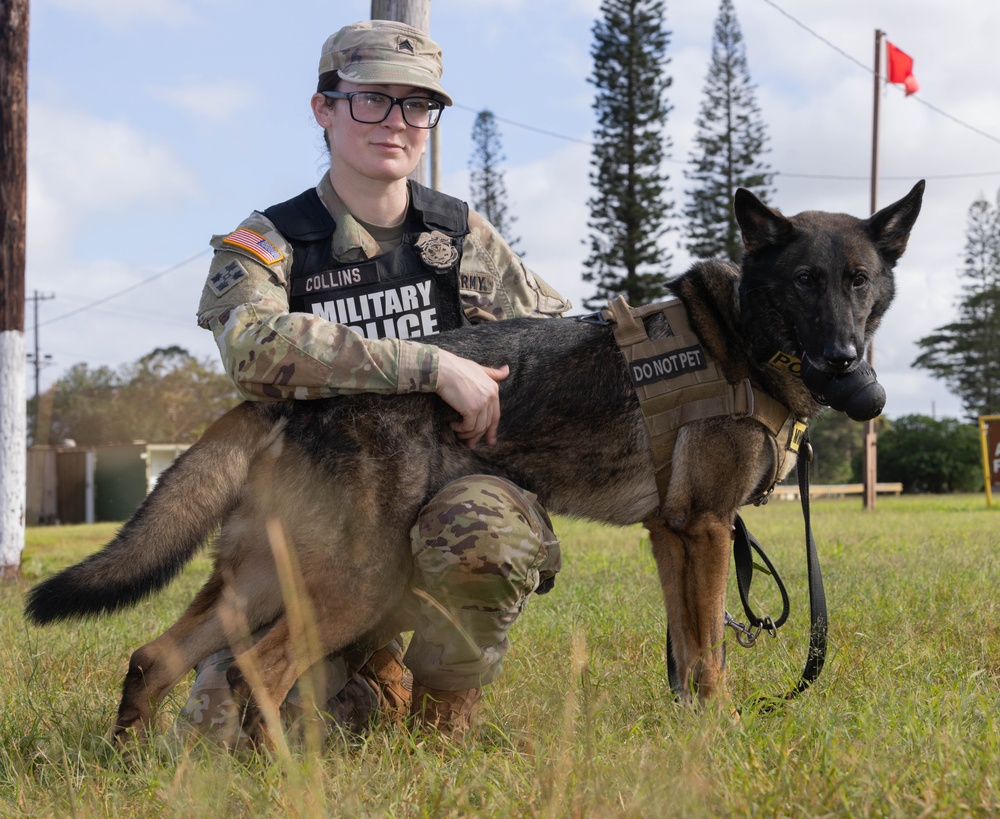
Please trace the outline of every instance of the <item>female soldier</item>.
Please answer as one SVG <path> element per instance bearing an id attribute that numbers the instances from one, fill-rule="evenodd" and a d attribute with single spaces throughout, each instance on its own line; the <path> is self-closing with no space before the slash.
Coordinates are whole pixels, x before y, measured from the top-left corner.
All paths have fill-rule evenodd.
<path id="1" fill-rule="evenodd" d="M 213 237 L 215 252 L 199 310 L 199 325 L 213 331 L 226 369 L 243 397 L 250 400 L 317 399 L 359 392 L 435 392 L 462 417 L 452 428 L 470 447 L 495 443 L 500 414 L 497 382 L 507 377 L 508 368 L 490 369 L 432 346 L 433 333 L 473 323 L 523 316 L 559 316 L 570 305 L 523 265 L 493 227 L 465 203 L 408 181 L 444 108 L 453 102 L 441 86 L 442 50 L 421 31 L 395 22 L 369 21 L 346 26 L 326 40 L 321 52 L 318 86 L 310 105 L 330 152 L 330 168 L 313 190 L 249 216 L 232 234 Z M 404 661 L 412 673 L 412 700 L 399 638 L 372 655 L 359 650 L 326 660 L 327 710 L 350 728 L 361 727 L 376 707 L 400 717 L 410 711 L 418 720 L 458 736 L 471 726 L 483 687 L 498 676 L 507 647 L 506 633 L 533 590 L 547 590 L 559 565 L 558 543 L 535 496 L 506 481 L 475 475 L 446 486 L 425 506 L 411 532 L 417 602 L 407 625 L 415 630 Z M 214 727 L 226 743 L 236 742 L 236 721 L 225 675 L 233 654 L 227 649 L 201 663 L 183 716 L 204 729 Z"/>

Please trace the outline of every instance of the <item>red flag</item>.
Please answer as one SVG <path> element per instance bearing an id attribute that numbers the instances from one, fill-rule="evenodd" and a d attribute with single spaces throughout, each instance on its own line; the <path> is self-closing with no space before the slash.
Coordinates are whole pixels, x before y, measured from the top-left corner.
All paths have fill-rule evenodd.
<path id="1" fill-rule="evenodd" d="M 906 96 L 915 93 L 919 90 L 919 85 L 912 72 L 913 60 L 910 56 L 896 47 L 886 39 L 887 50 L 888 76 L 888 82 L 904 85 Z"/>

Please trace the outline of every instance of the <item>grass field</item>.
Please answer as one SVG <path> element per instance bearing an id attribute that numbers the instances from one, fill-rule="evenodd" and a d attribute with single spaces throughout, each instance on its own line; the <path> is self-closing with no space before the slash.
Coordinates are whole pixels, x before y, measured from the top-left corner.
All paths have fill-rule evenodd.
<path id="1" fill-rule="evenodd" d="M 696 816 L 1000 816 L 1000 510 L 987 511 L 983 496 L 879 498 L 878 510 L 863 512 L 857 498 L 813 502 L 813 521 L 826 581 L 831 626 L 828 664 L 816 685 L 788 706 L 764 716 L 746 708 L 738 722 L 722 707 L 696 712 L 673 703 L 666 681 L 663 609 L 647 540 L 641 527 L 615 529 L 558 519 L 565 564 L 553 593 L 533 600 L 515 627 L 504 675 L 486 694 L 482 727 L 461 747 L 385 725 L 362 739 L 340 739 L 284 757 L 227 755 L 172 739 L 167 730 L 134 756 L 122 756 L 106 743 L 129 653 L 173 622 L 204 578 L 209 564 L 201 555 L 167 592 L 117 617 L 41 629 L 26 626 L 21 616 L 23 593 L 30 583 L 98 548 L 116 529 L 114 525 L 29 529 L 21 585 L 0 586 L 0 694 L 0 816 L 211 816 L 502 816 Z M 765 638 L 751 651 L 729 642 L 729 683 L 735 705 L 780 692 L 796 680 L 806 656 L 808 613 L 801 515 L 797 503 L 773 502 L 744 516 L 787 582 L 793 615 L 776 640 Z M 777 597 L 766 577 L 757 576 L 755 607 L 777 613 Z M 183 701 L 190 679 L 165 706 L 167 724 Z M 739 620 L 742 612 L 731 581 L 729 609 Z"/>

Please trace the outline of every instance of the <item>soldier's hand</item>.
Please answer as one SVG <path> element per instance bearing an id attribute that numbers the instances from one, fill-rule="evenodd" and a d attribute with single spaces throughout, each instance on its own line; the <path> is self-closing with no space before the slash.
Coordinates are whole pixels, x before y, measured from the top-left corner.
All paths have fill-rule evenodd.
<path id="1" fill-rule="evenodd" d="M 498 382 L 504 380 L 509 374 L 509 367 L 505 365 L 498 369 L 481 366 L 477 363 L 457 356 L 444 350 L 440 350 L 437 394 L 462 416 L 462 421 L 451 424 L 457 436 L 471 448 L 484 438 L 487 444 L 492 445 L 496 443 L 500 415 Z"/>

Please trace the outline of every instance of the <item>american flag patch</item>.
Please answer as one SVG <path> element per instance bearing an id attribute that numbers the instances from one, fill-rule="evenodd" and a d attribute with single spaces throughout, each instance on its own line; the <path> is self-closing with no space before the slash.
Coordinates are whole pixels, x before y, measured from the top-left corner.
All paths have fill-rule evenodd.
<path id="1" fill-rule="evenodd" d="M 230 234 L 223 239 L 223 244 L 228 244 L 242 248 L 261 260 L 266 264 L 271 264 L 282 260 L 284 256 L 272 243 L 262 236 L 248 229 L 240 228 Z"/>

